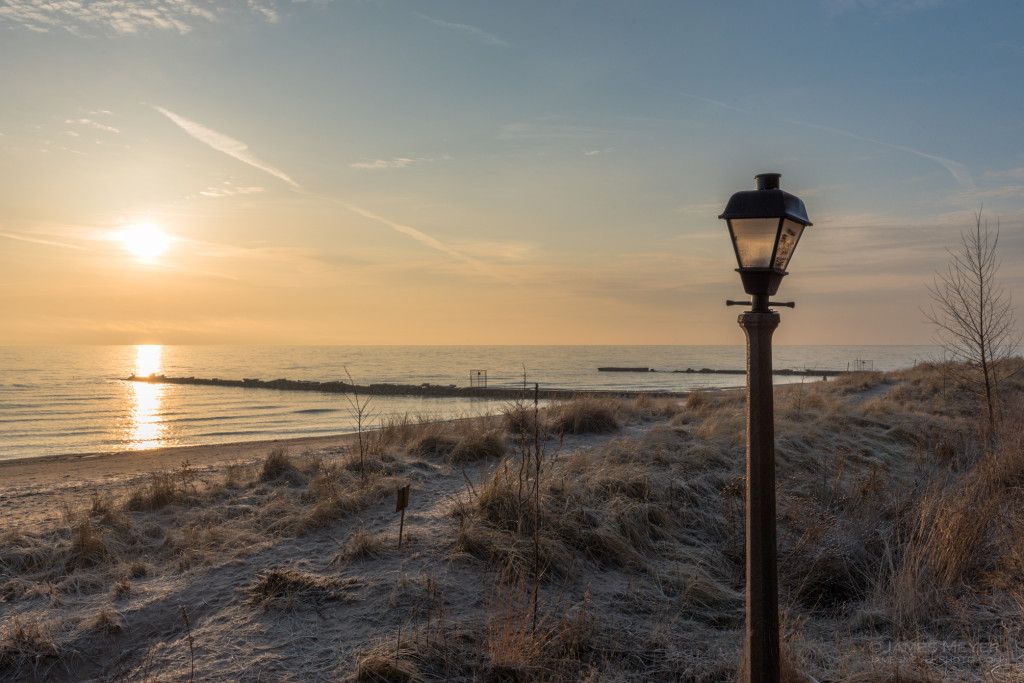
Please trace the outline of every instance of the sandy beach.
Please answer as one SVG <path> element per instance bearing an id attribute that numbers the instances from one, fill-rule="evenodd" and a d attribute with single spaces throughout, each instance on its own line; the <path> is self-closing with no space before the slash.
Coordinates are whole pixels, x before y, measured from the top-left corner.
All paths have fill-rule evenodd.
<path id="1" fill-rule="evenodd" d="M 0 513 L 12 528 L 25 528 L 60 520 L 64 506 L 76 507 L 86 502 L 96 491 L 114 491 L 135 485 L 155 472 L 175 470 L 187 461 L 205 476 L 217 473 L 230 464 L 250 464 L 262 458 L 274 448 L 283 448 L 295 453 L 311 450 L 340 452 L 350 444 L 355 434 L 342 434 L 329 436 L 239 442 L 222 444 L 157 448 L 148 450 L 61 455 L 5 460 L 0 461 L 0 481 L 3 494 L 0 498 Z"/>

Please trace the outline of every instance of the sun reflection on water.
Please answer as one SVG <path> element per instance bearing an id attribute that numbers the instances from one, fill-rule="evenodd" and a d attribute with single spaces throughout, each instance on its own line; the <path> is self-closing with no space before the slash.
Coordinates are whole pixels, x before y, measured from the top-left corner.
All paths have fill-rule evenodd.
<path id="1" fill-rule="evenodd" d="M 166 385 L 141 382 L 127 382 L 130 402 L 130 423 L 126 439 L 128 450 L 140 450 L 162 446 L 165 426 L 161 421 L 163 402 Z M 139 377 L 161 372 L 162 345 L 138 345 L 134 374 Z"/>

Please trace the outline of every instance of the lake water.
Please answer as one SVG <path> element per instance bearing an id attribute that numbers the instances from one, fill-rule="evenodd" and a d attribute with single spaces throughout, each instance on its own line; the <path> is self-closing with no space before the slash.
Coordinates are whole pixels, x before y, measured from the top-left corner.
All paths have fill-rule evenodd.
<path id="1" fill-rule="evenodd" d="M 0 347 L 0 459 L 75 453 L 112 452 L 160 447 L 324 435 L 354 431 L 353 414 L 345 395 L 221 387 L 148 384 L 122 381 L 132 373 L 231 379 L 251 378 L 326 381 L 346 380 L 346 370 L 359 385 L 381 382 L 469 385 L 471 370 L 486 370 L 488 386 L 518 387 L 525 381 L 554 389 L 673 391 L 744 385 L 743 375 L 674 374 L 671 370 L 745 368 L 745 349 L 741 346 L 292 346 L 261 347 L 169 346 L 91 346 L 87 347 Z M 777 346 L 774 350 L 775 368 L 845 370 L 861 358 L 878 370 L 897 369 L 937 357 L 934 346 Z M 506 401 L 448 398 L 372 397 L 370 409 L 375 421 L 401 415 L 445 418 L 498 412 Z M 660 371 L 650 373 L 599 373 L 599 366 L 649 367 Z"/>

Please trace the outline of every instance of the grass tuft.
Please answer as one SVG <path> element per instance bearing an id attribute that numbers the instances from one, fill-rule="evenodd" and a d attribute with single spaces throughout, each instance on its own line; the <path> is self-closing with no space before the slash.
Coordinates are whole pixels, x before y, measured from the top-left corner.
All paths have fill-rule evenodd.
<path id="1" fill-rule="evenodd" d="M 295 485 L 302 485 L 306 483 L 305 478 L 293 463 L 286 450 L 282 448 L 275 448 L 266 456 L 259 474 L 259 482 L 280 482 Z"/>
<path id="2" fill-rule="evenodd" d="M 60 657 L 61 651 L 53 637 L 51 626 L 37 618 L 14 615 L 7 624 L 0 626 L 0 673 L 5 680 L 15 680 L 36 679 L 40 668 L 44 665 Z"/>
<path id="3" fill-rule="evenodd" d="M 549 415 L 552 421 L 552 429 L 558 433 L 575 435 L 592 433 L 597 434 L 605 434 L 617 431 L 620 423 L 616 417 L 614 401 L 589 397 L 581 397 L 570 401 L 558 404 L 550 409 Z"/>
<path id="4" fill-rule="evenodd" d="M 360 526 L 353 532 L 345 546 L 344 555 L 344 559 L 354 560 L 374 558 L 380 555 L 384 551 L 383 542 L 380 537 Z"/>
<path id="5" fill-rule="evenodd" d="M 130 493 L 125 507 L 131 511 L 145 511 L 156 510 L 182 501 L 187 498 L 189 491 L 182 486 L 180 480 L 171 473 L 167 472 L 152 472 L 147 484 L 136 488 Z"/>
<path id="6" fill-rule="evenodd" d="M 268 609 L 296 610 L 303 606 L 310 605 L 318 608 L 325 601 L 340 599 L 344 597 L 344 588 L 354 585 L 354 580 L 343 581 L 293 569 L 270 569 L 259 573 L 245 590 L 249 597 L 249 603 Z"/>

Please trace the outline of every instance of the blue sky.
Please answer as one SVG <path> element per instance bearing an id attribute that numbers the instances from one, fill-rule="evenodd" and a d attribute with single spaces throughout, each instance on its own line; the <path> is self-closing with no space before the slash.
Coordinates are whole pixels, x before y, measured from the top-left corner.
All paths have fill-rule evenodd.
<path id="1" fill-rule="evenodd" d="M 733 310 L 721 303 L 742 294 L 720 212 L 732 191 L 751 188 L 755 172 L 781 171 L 783 188 L 804 198 L 813 223 L 796 252 L 779 298 L 797 300 L 776 335 L 779 343 L 927 343 L 932 335 L 920 309 L 929 303 L 925 287 L 977 210 L 1002 227 L 1003 282 L 1011 291 L 1024 289 L 1024 7 L 1010 2 L 911 1 L 735 2 L 454 2 L 114 0 L 11 0 L 0 4 L 0 170 L 0 303 L 8 315 L 1 343 L 743 343 Z M 122 237 L 141 224 L 166 235 L 166 249 L 142 259 Z"/>

